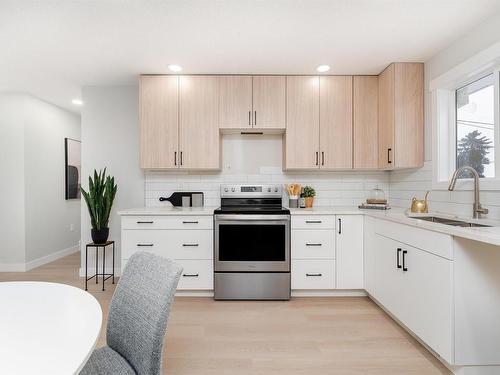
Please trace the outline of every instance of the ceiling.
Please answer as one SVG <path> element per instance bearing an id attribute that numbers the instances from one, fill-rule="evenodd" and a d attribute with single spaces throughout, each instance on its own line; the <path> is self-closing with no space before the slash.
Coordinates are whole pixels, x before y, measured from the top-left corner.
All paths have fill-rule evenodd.
<path id="1" fill-rule="evenodd" d="M 117 0 L 54 0 L 48 1 L 0 0 L 0 91 L 27 92 L 77 113 L 80 109 L 71 104 L 71 99 L 81 97 L 81 86 L 135 84 L 138 73 L 168 73 L 167 64 L 178 64 L 184 67 L 183 73 L 314 73 L 318 64 L 331 64 L 331 74 L 377 74 L 391 61 L 425 61 L 486 18 L 500 11 L 500 0 L 218 0 L 135 1 Z"/>

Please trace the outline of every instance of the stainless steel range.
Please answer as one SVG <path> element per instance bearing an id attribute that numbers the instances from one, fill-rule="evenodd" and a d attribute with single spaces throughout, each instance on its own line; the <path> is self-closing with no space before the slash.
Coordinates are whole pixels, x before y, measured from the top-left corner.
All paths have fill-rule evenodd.
<path id="1" fill-rule="evenodd" d="M 281 185 L 221 185 L 221 207 L 214 211 L 214 221 L 215 225 L 214 238 L 214 280 L 215 300 L 235 300 L 239 299 L 250 300 L 288 300 L 290 296 L 290 213 L 288 209 L 282 207 L 282 197 L 283 193 Z"/>

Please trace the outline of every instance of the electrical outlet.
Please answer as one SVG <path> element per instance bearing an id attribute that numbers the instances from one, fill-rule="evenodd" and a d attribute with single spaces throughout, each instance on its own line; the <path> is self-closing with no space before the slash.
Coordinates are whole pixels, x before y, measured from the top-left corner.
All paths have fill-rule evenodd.
<path id="1" fill-rule="evenodd" d="M 74 230 L 74 224 L 70 224 L 69 227 L 69 229 L 72 233 Z"/>

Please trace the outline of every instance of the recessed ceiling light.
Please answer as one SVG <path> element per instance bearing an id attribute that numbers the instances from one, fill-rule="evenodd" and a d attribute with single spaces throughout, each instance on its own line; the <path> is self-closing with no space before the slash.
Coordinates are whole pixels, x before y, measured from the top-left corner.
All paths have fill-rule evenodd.
<path id="1" fill-rule="evenodd" d="M 172 64 L 168 66 L 168 69 L 174 72 L 178 72 L 182 71 L 182 67 L 178 65 Z"/>
<path id="2" fill-rule="evenodd" d="M 317 71 L 321 73 L 326 72 L 330 70 L 330 66 L 328 65 L 319 65 L 316 69 Z"/>
<path id="3" fill-rule="evenodd" d="M 83 101 L 80 99 L 73 99 L 72 102 L 72 104 L 80 106 L 83 105 Z"/>

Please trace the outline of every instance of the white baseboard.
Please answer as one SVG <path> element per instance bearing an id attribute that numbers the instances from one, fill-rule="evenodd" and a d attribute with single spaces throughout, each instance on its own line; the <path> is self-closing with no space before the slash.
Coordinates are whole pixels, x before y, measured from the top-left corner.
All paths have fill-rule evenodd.
<path id="1" fill-rule="evenodd" d="M 350 290 L 335 289 L 331 290 L 292 290 L 291 295 L 293 297 L 363 297 L 368 295 L 364 290 Z"/>
<path id="2" fill-rule="evenodd" d="M 61 258 L 77 252 L 81 249 L 78 244 L 73 246 L 42 257 L 36 259 L 28 262 L 25 265 L 25 271 L 28 271 L 32 269 L 54 261 Z"/>
<path id="3" fill-rule="evenodd" d="M 0 263 L 0 272 L 24 272 L 26 271 L 26 267 L 25 263 Z"/>
<path id="4" fill-rule="evenodd" d="M 79 251 L 81 246 L 75 245 L 73 246 L 53 253 L 33 260 L 25 263 L 0 263 L 0 272 L 25 272 L 35 268 L 51 262 Z"/>
<path id="5" fill-rule="evenodd" d="M 212 290 L 177 290 L 175 294 L 176 297 L 213 297 L 214 295 L 214 291 Z"/>

